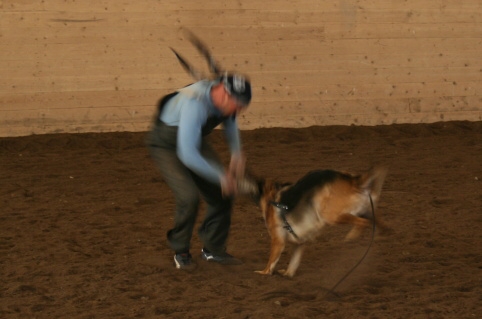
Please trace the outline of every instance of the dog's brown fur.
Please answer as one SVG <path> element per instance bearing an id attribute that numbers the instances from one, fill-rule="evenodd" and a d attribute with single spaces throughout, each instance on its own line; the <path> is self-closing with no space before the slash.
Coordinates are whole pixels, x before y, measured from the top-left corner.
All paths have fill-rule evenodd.
<path id="1" fill-rule="evenodd" d="M 271 249 L 269 259 L 265 269 L 256 272 L 262 274 L 272 274 L 284 248 L 287 241 L 294 243 L 295 247 L 287 269 L 278 271 L 283 275 L 290 277 L 294 276 L 300 262 L 305 242 L 313 240 L 320 232 L 324 225 L 349 224 L 354 226 L 347 235 L 346 240 L 357 238 L 365 227 L 371 224 L 372 212 L 370 196 L 376 208 L 386 174 L 384 168 L 371 169 L 367 174 L 355 175 L 329 170 L 311 172 L 294 184 L 282 184 L 246 176 L 239 181 L 238 189 L 240 193 L 252 195 L 259 205 L 267 228 L 271 238 Z M 282 209 L 272 203 L 278 203 L 288 206 L 285 216 L 288 223 L 292 229 L 293 233 L 288 230 L 281 215 Z M 379 228 L 388 229 L 376 214 L 376 224 Z"/>

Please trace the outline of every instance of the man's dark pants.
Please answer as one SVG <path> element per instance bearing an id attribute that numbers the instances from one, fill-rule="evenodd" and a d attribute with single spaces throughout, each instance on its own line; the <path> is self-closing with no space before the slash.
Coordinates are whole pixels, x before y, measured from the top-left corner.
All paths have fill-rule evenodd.
<path id="1" fill-rule="evenodd" d="M 171 248 L 177 253 L 189 252 L 190 243 L 199 208 L 199 199 L 201 194 L 207 205 L 207 212 L 204 220 L 199 230 L 199 235 L 206 249 L 215 253 L 225 252 L 231 222 L 232 198 L 223 197 L 221 187 L 205 180 L 187 168 L 179 159 L 176 152 L 177 136 L 177 127 L 157 122 L 150 132 L 147 141 L 150 152 L 161 172 L 164 179 L 174 194 L 176 203 L 174 223 L 174 227 L 168 231 L 167 237 Z M 217 155 L 204 138 L 203 139 L 201 152 L 206 159 L 220 166 L 222 165 Z"/>

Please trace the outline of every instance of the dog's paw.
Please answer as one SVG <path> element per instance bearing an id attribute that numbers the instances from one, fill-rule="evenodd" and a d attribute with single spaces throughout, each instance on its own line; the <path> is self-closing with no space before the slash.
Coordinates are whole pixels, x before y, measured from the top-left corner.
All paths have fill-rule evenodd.
<path id="1" fill-rule="evenodd" d="M 282 269 L 277 271 L 279 272 L 278 273 L 283 276 L 291 278 L 295 275 L 291 272 L 286 271 L 288 270 Z"/>
<path id="2" fill-rule="evenodd" d="M 266 270 L 262 270 L 260 271 L 256 271 L 254 272 L 262 275 L 272 275 L 272 272 Z"/>
<path id="3" fill-rule="evenodd" d="M 346 236 L 344 240 L 346 242 L 356 239 L 361 236 L 362 230 L 357 228 L 353 228 Z"/>

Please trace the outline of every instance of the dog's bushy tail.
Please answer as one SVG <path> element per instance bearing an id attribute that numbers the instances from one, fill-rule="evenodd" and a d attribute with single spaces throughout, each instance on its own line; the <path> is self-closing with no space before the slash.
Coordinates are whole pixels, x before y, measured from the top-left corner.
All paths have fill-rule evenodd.
<path id="1" fill-rule="evenodd" d="M 366 173 L 361 176 L 360 183 L 360 188 L 364 191 L 368 192 L 375 201 L 380 197 L 381 192 L 388 170 L 384 167 L 376 167 L 371 169 Z"/>

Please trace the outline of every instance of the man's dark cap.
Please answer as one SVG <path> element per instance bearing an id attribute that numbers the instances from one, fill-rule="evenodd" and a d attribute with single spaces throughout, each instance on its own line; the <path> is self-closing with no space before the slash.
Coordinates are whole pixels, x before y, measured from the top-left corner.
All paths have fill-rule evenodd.
<path id="1" fill-rule="evenodd" d="M 248 105 L 250 102 L 252 97 L 251 86 L 250 81 L 243 75 L 236 73 L 229 74 L 224 74 L 221 80 L 227 92 L 232 96 L 239 101 L 244 105 Z"/>

